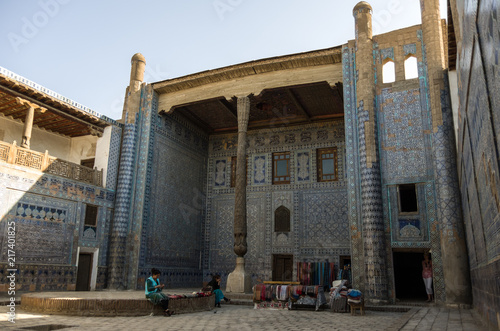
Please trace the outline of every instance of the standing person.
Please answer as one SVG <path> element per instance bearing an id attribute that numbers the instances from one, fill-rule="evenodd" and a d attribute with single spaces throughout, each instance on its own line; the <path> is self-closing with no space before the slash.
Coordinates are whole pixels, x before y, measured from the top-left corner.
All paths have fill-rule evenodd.
<path id="1" fill-rule="evenodd" d="M 221 308 L 220 303 L 223 298 L 225 302 L 229 302 L 231 300 L 227 298 L 226 298 L 223 293 L 220 289 L 221 276 L 217 274 L 218 275 L 213 275 L 212 279 L 207 285 L 207 286 L 211 286 L 212 290 L 212 291 L 215 295 L 215 306 Z"/>
<path id="2" fill-rule="evenodd" d="M 160 284 L 159 276 L 161 274 L 159 270 L 153 267 L 151 271 L 152 276 L 147 279 L 145 283 L 145 292 L 146 298 L 150 301 L 155 305 L 161 305 L 164 311 L 164 316 L 170 316 L 175 312 L 169 311 L 168 306 L 169 300 L 167 296 L 161 292 L 164 287 L 164 284 Z"/>
<path id="3" fill-rule="evenodd" d="M 426 290 L 426 291 L 428 298 L 427 302 L 429 302 L 433 301 L 432 279 L 432 261 L 430 260 L 429 253 L 425 253 L 424 255 L 424 259 L 422 262 L 422 275 Z"/>

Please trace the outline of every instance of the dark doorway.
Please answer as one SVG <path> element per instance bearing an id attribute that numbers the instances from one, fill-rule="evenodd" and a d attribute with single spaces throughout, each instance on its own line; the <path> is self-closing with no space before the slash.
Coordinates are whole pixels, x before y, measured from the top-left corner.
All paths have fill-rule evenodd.
<path id="1" fill-rule="evenodd" d="M 272 281 L 292 281 L 293 271 L 293 255 L 273 255 L 273 264 Z"/>
<path id="2" fill-rule="evenodd" d="M 351 261 L 351 257 L 349 256 L 339 256 L 339 270 L 338 270 L 336 275 L 335 276 L 341 275 L 341 279 L 343 280 L 347 280 L 348 284 L 352 285 L 352 280 Z"/>
<path id="3" fill-rule="evenodd" d="M 92 253 L 80 253 L 79 256 L 78 268 L 77 272 L 76 291 L 90 291 L 90 282 L 92 267 Z"/>
<path id="4" fill-rule="evenodd" d="M 397 299 L 407 301 L 423 301 L 427 299 L 425 288 L 422 277 L 422 270 L 423 252 L 417 251 L 412 252 L 393 252 L 394 273 L 396 296 Z"/>
<path id="5" fill-rule="evenodd" d="M 350 266 L 351 264 L 351 257 L 349 256 L 340 256 L 339 259 L 339 267 L 340 269 L 344 269 L 344 266 Z"/>

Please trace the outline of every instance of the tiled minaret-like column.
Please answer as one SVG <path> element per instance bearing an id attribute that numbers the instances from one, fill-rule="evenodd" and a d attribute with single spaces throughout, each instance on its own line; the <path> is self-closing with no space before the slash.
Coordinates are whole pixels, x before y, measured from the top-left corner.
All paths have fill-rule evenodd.
<path id="1" fill-rule="evenodd" d="M 456 153 L 454 138 L 453 121 L 446 76 L 445 52 L 441 19 L 438 0 L 421 0 L 422 30 L 427 59 L 427 81 L 429 108 L 432 118 L 432 149 L 434 160 L 434 171 L 436 187 L 437 212 L 440 228 L 440 241 L 446 298 L 445 302 L 449 304 L 469 304 L 472 299 L 467 251 L 457 170 Z"/>
<path id="2" fill-rule="evenodd" d="M 135 119 L 140 107 L 141 93 L 141 88 L 145 67 L 145 59 L 140 53 L 133 55 L 131 74 L 129 87 L 127 88 L 124 109 L 122 119 L 125 121 L 117 184 L 114 215 L 110 233 L 109 255 L 108 284 L 108 289 L 128 289 L 128 274 L 127 243 L 131 214 L 131 205 L 135 164 L 136 145 L 135 147 L 137 128 Z"/>
<path id="3" fill-rule="evenodd" d="M 250 101 L 249 97 L 239 97 L 237 101 L 238 133 L 237 160 L 236 171 L 235 194 L 234 221 L 234 251 L 237 255 L 235 270 L 228 275 L 226 292 L 243 293 L 247 293 L 251 292 L 251 282 L 250 275 L 245 272 L 245 263 L 244 256 L 247 250 L 246 194 L 246 147 L 247 127 L 249 119 L 250 107 Z"/>
<path id="4" fill-rule="evenodd" d="M 353 10 L 353 15 L 355 19 L 356 33 L 356 40 L 355 61 L 357 73 L 356 94 L 356 109 L 358 116 L 359 146 L 361 183 L 361 211 L 364 254 L 364 292 L 367 300 L 373 303 L 385 303 L 388 299 L 388 287 L 383 209 L 380 164 L 378 153 L 377 118 L 375 103 L 375 72 L 373 56 L 372 23 L 372 7 L 365 1 L 358 3 Z"/>

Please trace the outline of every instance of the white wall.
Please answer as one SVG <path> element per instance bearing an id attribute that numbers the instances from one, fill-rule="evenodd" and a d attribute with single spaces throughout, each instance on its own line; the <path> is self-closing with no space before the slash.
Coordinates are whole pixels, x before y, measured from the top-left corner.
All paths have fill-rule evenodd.
<path id="1" fill-rule="evenodd" d="M 108 157 L 111 133 L 111 126 L 107 127 L 102 138 L 90 135 L 72 138 L 48 131 L 40 129 L 35 126 L 33 129 L 30 145 L 30 149 L 44 154 L 47 149 L 50 156 L 56 157 L 73 163 L 80 164 L 81 160 L 96 158 L 95 164 L 99 170 L 102 168 L 107 169 Z M 9 118 L 0 115 L 0 140 L 10 144 L 16 141 L 18 147 L 21 143 L 24 123 L 22 121 Z"/>
<path id="2" fill-rule="evenodd" d="M 458 83 L 457 72 L 458 71 L 454 70 L 453 71 L 449 71 L 449 86 L 450 90 L 451 104 L 453 116 L 455 136 L 455 140 L 457 149 L 458 149 L 458 118 L 459 106 Z"/>
<path id="3" fill-rule="evenodd" d="M 70 138 L 56 133 L 39 129 L 37 127 L 33 127 L 30 145 L 30 149 L 44 154 L 47 149 L 49 151 L 49 155 L 69 161 L 69 157 L 71 140 Z M 18 146 L 21 144 L 23 131 L 23 122 L 19 120 L 16 120 L 2 116 L 0 116 L 0 130 L 4 131 L 3 137 L 2 141 L 12 144 L 15 140 Z"/>
<path id="4" fill-rule="evenodd" d="M 111 135 L 113 127 L 109 126 L 104 129 L 103 135 L 97 141 L 95 157 L 95 167 L 100 170 L 103 169 L 103 187 L 106 187 L 106 183 L 107 173 L 109 158 L 109 154 L 111 139 Z"/>
<path id="5" fill-rule="evenodd" d="M 96 136 L 86 135 L 88 136 L 83 136 L 79 137 L 71 138 L 71 145 L 70 152 L 66 160 L 75 163 L 80 164 L 81 160 L 92 159 L 90 158 L 95 158 L 98 137 Z"/>

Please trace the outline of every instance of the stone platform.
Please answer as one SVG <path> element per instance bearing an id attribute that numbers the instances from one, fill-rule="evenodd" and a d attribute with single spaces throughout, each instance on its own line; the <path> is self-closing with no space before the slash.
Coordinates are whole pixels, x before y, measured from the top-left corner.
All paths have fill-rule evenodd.
<path id="1" fill-rule="evenodd" d="M 24 311 L 35 313 L 82 316 L 132 316 L 163 315 L 163 311 L 160 306 L 155 306 L 145 298 L 144 291 L 101 291 L 79 292 L 72 291 L 70 292 L 46 292 L 26 293 L 21 295 L 21 307 Z M 187 297 L 170 299 L 169 304 L 169 309 L 175 312 L 175 314 L 181 314 L 212 310 L 215 306 L 215 295 L 204 297 Z M 163 292 L 168 295 L 189 295 L 196 292 L 200 289 L 191 289 L 171 290 L 168 289 Z"/>

